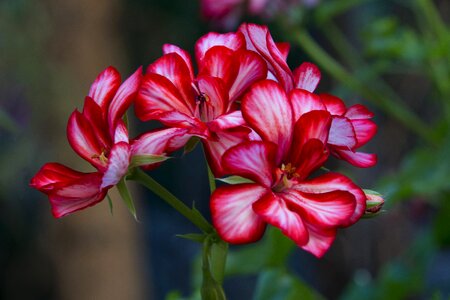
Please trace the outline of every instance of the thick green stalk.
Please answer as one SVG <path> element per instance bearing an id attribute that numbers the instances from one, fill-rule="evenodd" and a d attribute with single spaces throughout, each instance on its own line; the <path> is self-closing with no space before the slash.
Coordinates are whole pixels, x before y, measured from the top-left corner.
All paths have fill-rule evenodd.
<path id="1" fill-rule="evenodd" d="M 393 95 L 386 95 L 367 86 L 349 73 L 335 60 L 330 56 L 314 41 L 306 30 L 302 29 L 289 28 L 285 30 L 290 33 L 291 39 L 309 55 L 326 71 L 332 76 L 380 108 L 403 124 L 405 127 L 410 129 L 429 142 L 434 144 L 434 137 L 431 131 L 425 123 L 418 117 L 403 103 L 399 100 L 391 97 Z"/>
<path id="2" fill-rule="evenodd" d="M 166 189 L 151 177 L 139 168 L 135 168 L 133 172 L 126 178 L 129 180 L 133 180 L 138 182 L 148 188 L 180 213 L 201 230 L 205 233 L 209 234 L 214 232 L 213 226 L 207 222 L 205 218 L 196 210 L 191 208 L 186 205 Z"/>

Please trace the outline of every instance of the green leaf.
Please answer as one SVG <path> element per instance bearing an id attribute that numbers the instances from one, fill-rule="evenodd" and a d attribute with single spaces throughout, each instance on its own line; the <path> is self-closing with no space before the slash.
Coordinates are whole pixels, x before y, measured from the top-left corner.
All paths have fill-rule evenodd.
<path id="1" fill-rule="evenodd" d="M 108 200 L 109 207 L 111 215 L 113 215 L 113 205 L 112 200 L 109 195 L 108 193 L 107 196 L 106 196 Z"/>
<path id="2" fill-rule="evenodd" d="M 193 138 L 192 136 L 186 144 L 185 143 L 184 149 L 184 153 L 182 154 L 185 154 L 189 153 L 193 151 L 199 142 L 200 140 L 200 138 L 195 136 Z"/>
<path id="3" fill-rule="evenodd" d="M 170 157 L 162 155 L 134 155 L 131 161 L 130 168 L 135 167 L 157 163 L 162 162 L 170 158 Z"/>
<path id="4" fill-rule="evenodd" d="M 230 177 L 222 178 L 217 178 L 217 180 L 218 180 L 225 183 L 229 184 L 233 184 L 250 183 L 255 183 L 251 180 L 243 177 L 237 176 L 228 176 Z"/>
<path id="5" fill-rule="evenodd" d="M 192 233 L 190 234 L 178 234 L 176 235 L 177 237 L 193 241 L 201 243 L 205 242 L 204 241 L 206 236 L 203 234 Z"/>
<path id="6" fill-rule="evenodd" d="M 135 208 L 134 203 L 131 196 L 129 191 L 126 185 L 125 180 L 123 177 L 116 186 L 124 202 L 128 209 L 135 219 L 137 221 L 136 209 Z"/>
<path id="7" fill-rule="evenodd" d="M 299 299 L 306 300 L 320 300 L 325 298 L 302 281 L 289 273 L 279 268 L 265 270 L 260 273 L 254 295 L 252 300 L 295 300 Z"/>

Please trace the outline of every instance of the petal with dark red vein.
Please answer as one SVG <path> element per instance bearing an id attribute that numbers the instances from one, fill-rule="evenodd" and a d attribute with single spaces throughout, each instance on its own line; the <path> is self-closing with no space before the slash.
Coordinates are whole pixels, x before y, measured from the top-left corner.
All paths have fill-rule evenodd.
<path id="1" fill-rule="evenodd" d="M 337 149 L 333 149 L 332 154 L 343 160 L 344 160 L 357 167 L 366 168 L 372 167 L 372 166 L 376 165 L 377 161 L 377 155 L 375 154 L 370 153 L 356 152 L 349 150 Z"/>
<path id="2" fill-rule="evenodd" d="M 60 188 L 54 190 L 48 194 L 53 216 L 59 218 L 96 204 L 103 200 L 107 191 L 104 189 L 100 189 L 100 185 L 102 180 L 102 174 L 98 172 L 93 173 L 86 173 L 81 177 Z"/>
<path id="3" fill-rule="evenodd" d="M 362 190 L 354 183 L 350 179 L 345 176 L 338 173 L 334 173 L 330 172 L 315 178 L 311 180 L 303 181 L 291 187 L 303 193 L 320 194 L 335 191 L 345 191 L 351 193 L 354 197 L 356 201 L 356 206 L 353 215 L 348 218 L 347 221 L 342 223 L 341 226 L 345 227 L 351 225 L 361 218 L 366 206 L 366 198 Z"/>
<path id="4" fill-rule="evenodd" d="M 84 176 L 85 173 L 79 172 L 58 163 L 47 163 L 39 170 L 35 176 L 31 179 L 30 186 L 44 193 L 48 193 L 55 189 L 60 188 Z"/>
<path id="5" fill-rule="evenodd" d="M 108 124 L 112 135 L 115 128 L 117 121 L 122 118 L 125 112 L 131 104 L 135 99 L 142 80 L 142 67 L 139 67 L 119 88 L 111 102 L 109 107 L 108 114 Z"/>
<path id="6" fill-rule="evenodd" d="M 284 234 L 295 242 L 299 246 L 306 244 L 308 240 L 308 233 L 301 215 L 297 211 L 293 211 L 279 195 L 270 192 L 266 194 L 253 204 L 253 210 L 266 222 L 280 229 Z"/>
<path id="7" fill-rule="evenodd" d="M 321 97 L 323 103 L 326 107 L 327 110 L 333 115 L 341 116 L 342 115 L 346 112 L 346 107 L 343 101 L 339 98 L 333 95 L 329 94 L 322 94 L 318 95 Z"/>
<path id="8" fill-rule="evenodd" d="M 204 148 L 206 157 L 209 165 L 215 177 L 222 177 L 226 174 L 222 167 L 222 158 L 225 152 L 232 147 L 244 141 L 248 140 L 249 129 L 243 127 L 239 127 L 226 130 L 221 130 L 213 132 L 213 138 L 210 138 L 203 141 Z"/>
<path id="9" fill-rule="evenodd" d="M 370 140 L 373 138 L 377 131 L 377 126 L 373 121 L 366 119 L 360 119 L 356 120 L 351 120 L 352 125 L 356 134 L 357 143 L 356 148 L 358 148 L 364 145 Z"/>
<path id="10" fill-rule="evenodd" d="M 236 77 L 239 67 L 237 58 L 234 51 L 230 49 L 223 46 L 214 46 L 206 52 L 199 68 L 199 76 L 210 76 L 220 78 L 224 83 L 228 91 L 232 84 L 232 80 Z"/>
<path id="11" fill-rule="evenodd" d="M 80 113 L 78 111 L 74 111 L 70 117 L 68 122 L 67 129 L 67 135 L 69 143 L 76 153 L 89 162 L 95 167 L 101 170 L 107 165 L 98 158 L 105 149 L 103 147 L 99 142 L 98 138 L 96 134 L 88 120 Z"/>
<path id="12" fill-rule="evenodd" d="M 309 235 L 309 239 L 306 245 L 301 246 L 301 248 L 311 253 L 320 259 L 326 253 L 334 241 L 336 234 L 336 229 L 332 228 L 321 228 L 305 222 Z"/>
<path id="13" fill-rule="evenodd" d="M 302 216 L 305 221 L 320 227 L 337 227 L 348 222 L 348 219 L 354 214 L 356 202 L 354 195 L 345 191 L 333 191 L 322 193 L 309 193 L 298 191 L 294 187 L 283 190 L 283 192 L 278 194 L 280 197 L 284 199 L 290 208 L 298 212 L 298 214 Z"/>
<path id="14" fill-rule="evenodd" d="M 135 103 L 135 111 L 137 116 L 144 121 L 148 121 L 154 117 L 155 112 L 168 112 L 174 110 L 193 117 L 193 111 L 187 106 L 178 90 L 176 88 L 167 78 L 157 74 L 148 74 L 145 75 L 138 93 L 137 99 Z"/>
<path id="15" fill-rule="evenodd" d="M 185 50 L 175 45 L 171 44 L 164 44 L 163 47 L 163 54 L 175 53 L 181 56 L 185 62 L 189 70 L 189 74 L 192 81 L 194 78 L 193 66 L 191 57 L 189 53 Z"/>
<path id="16" fill-rule="evenodd" d="M 258 81 L 266 78 L 267 74 L 267 66 L 263 59 L 259 55 L 252 51 L 242 49 L 244 50 L 235 51 L 235 56 L 237 56 L 238 66 L 237 76 L 235 77 L 232 85 L 229 91 L 230 103 L 241 97 L 246 90 L 254 83 Z"/>
<path id="17" fill-rule="evenodd" d="M 242 111 L 244 118 L 257 133 L 265 140 L 270 141 L 278 145 L 277 164 L 284 158 L 291 145 L 293 126 L 293 114 L 291 106 L 284 91 L 277 82 L 269 80 L 265 80 L 255 84 L 244 97 L 242 104 Z"/>
<path id="18" fill-rule="evenodd" d="M 169 80 L 175 87 L 178 91 L 184 104 L 192 111 L 195 105 L 194 92 L 192 86 L 192 79 L 190 75 L 189 67 L 183 58 L 179 54 L 175 53 L 170 53 L 163 56 L 148 66 L 146 73 L 149 74 L 157 74 L 162 76 Z"/>
<path id="19" fill-rule="evenodd" d="M 305 90 L 297 89 L 293 89 L 289 95 L 290 100 L 293 108 L 294 114 L 294 120 L 296 121 L 304 114 L 311 111 L 316 110 L 326 110 L 326 108 L 319 96 L 309 92 Z"/>
<path id="20" fill-rule="evenodd" d="M 105 113 L 110 102 L 116 93 L 120 85 L 121 78 L 119 73 L 114 67 L 110 66 L 98 75 L 98 76 L 90 88 L 89 95 L 102 109 Z"/>
<path id="21" fill-rule="evenodd" d="M 218 188 L 212 195 L 210 204 L 212 220 L 213 224 L 221 238 L 227 242 L 235 244 L 240 244 L 254 242 L 258 240 L 262 237 L 266 226 L 262 219 L 253 211 L 252 204 L 269 191 L 267 189 L 256 184 L 239 184 L 237 185 L 223 186 Z"/>
<path id="22" fill-rule="evenodd" d="M 237 175 L 250 179 L 267 187 L 271 187 L 274 181 L 273 174 L 276 166 L 275 161 L 276 149 L 276 145 L 270 142 L 251 141 L 242 143 L 230 149 L 224 154 L 222 162 L 225 171 L 230 174 Z"/>
<path id="23" fill-rule="evenodd" d="M 321 75 L 319 68 L 314 64 L 307 62 L 303 62 L 298 68 L 294 70 L 293 74 L 294 80 L 294 87 L 296 88 L 305 90 L 312 93 L 316 88 L 320 81 Z"/>
<path id="24" fill-rule="evenodd" d="M 224 46 L 232 50 L 237 50 L 245 47 L 245 40 L 242 34 L 238 32 L 239 33 L 229 33 L 221 34 L 212 32 L 203 36 L 196 42 L 195 47 L 195 55 L 198 65 L 200 66 L 204 57 L 206 52 L 210 49 L 215 46 Z"/>

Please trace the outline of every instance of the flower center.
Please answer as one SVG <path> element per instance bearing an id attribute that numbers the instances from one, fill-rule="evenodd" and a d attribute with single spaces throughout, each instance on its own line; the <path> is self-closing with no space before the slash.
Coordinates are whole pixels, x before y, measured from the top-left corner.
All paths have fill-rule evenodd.
<path id="1" fill-rule="evenodd" d="M 295 178 L 299 177 L 298 173 L 295 172 L 296 168 L 290 163 L 286 164 L 282 164 L 277 173 L 278 173 L 278 179 L 277 183 L 274 187 L 273 190 L 276 192 L 280 192 L 286 188 L 288 188 L 292 186 L 292 179 Z"/>
<path id="2" fill-rule="evenodd" d="M 95 158 L 99 159 L 102 164 L 106 165 L 108 163 L 108 159 L 106 155 L 106 151 L 107 150 L 103 149 L 100 155 L 96 154 L 92 155 L 91 159 L 92 158 L 95 159 Z"/>

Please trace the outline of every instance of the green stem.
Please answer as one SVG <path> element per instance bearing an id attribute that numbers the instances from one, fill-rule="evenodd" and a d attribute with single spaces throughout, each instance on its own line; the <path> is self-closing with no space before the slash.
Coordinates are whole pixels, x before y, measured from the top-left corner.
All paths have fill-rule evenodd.
<path id="1" fill-rule="evenodd" d="M 201 290 L 201 295 L 203 300 L 226 300 L 226 297 L 222 287 L 223 277 L 225 264 L 226 252 L 219 257 L 223 258 L 219 261 L 220 267 L 224 267 L 220 271 L 220 273 L 217 273 L 217 268 L 213 265 L 218 262 L 214 258 L 215 247 L 219 246 L 222 244 L 227 244 L 220 240 L 218 240 L 212 235 L 210 235 L 205 238 L 203 245 L 202 254 L 202 278 L 203 278 Z"/>
<path id="2" fill-rule="evenodd" d="M 126 178 L 129 180 L 133 180 L 138 182 L 149 189 L 158 196 L 175 209 L 180 213 L 201 230 L 205 233 L 209 234 L 215 232 L 213 227 L 195 208 L 191 209 L 156 181 L 142 170 L 139 168 L 135 168 L 133 172 Z"/>
<path id="3" fill-rule="evenodd" d="M 300 29 L 290 28 L 284 31 L 291 33 L 291 39 L 309 55 L 326 71 L 332 76 L 343 83 L 392 116 L 403 124 L 407 128 L 415 132 L 425 140 L 433 144 L 435 143 L 434 138 L 431 131 L 428 127 L 422 120 L 409 110 L 407 106 L 398 99 L 392 97 L 392 95 L 386 95 L 365 85 L 349 73 L 334 59 L 330 56 L 314 41 L 306 30 Z"/>

